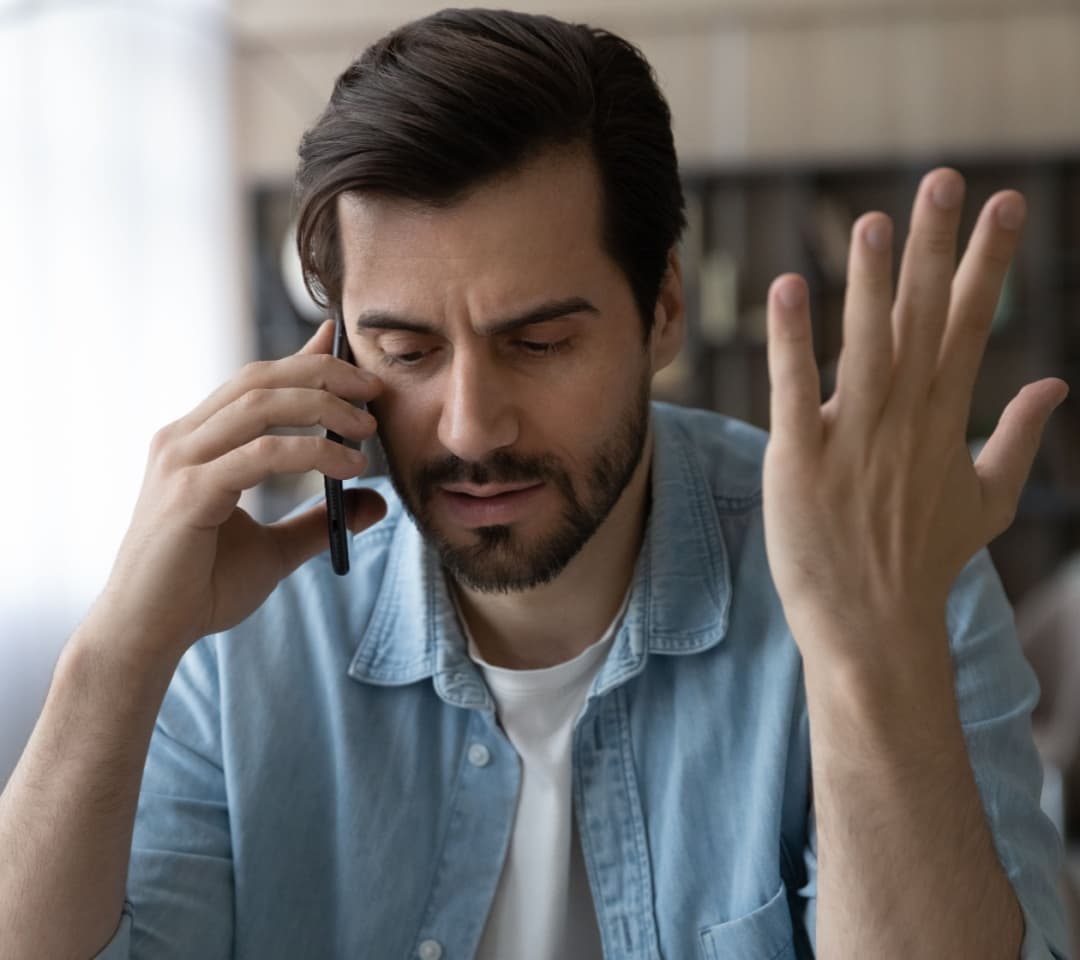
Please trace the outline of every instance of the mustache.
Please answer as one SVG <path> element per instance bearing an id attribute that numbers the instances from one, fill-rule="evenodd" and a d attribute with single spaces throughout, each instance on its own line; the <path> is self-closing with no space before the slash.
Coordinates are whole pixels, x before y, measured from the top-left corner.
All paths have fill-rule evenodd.
<path id="1" fill-rule="evenodd" d="M 452 455 L 424 465 L 417 473 L 417 488 L 425 491 L 439 485 L 450 483 L 468 483 L 478 485 L 493 483 L 530 483 L 561 479 L 562 472 L 553 458 L 548 456 L 529 457 L 513 454 L 507 451 L 497 451 L 481 462 L 469 462 Z"/>

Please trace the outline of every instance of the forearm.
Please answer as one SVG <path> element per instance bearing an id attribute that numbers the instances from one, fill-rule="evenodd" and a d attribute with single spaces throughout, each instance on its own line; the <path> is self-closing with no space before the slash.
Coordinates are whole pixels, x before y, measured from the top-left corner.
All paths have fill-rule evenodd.
<path id="1" fill-rule="evenodd" d="M 121 639 L 104 619 L 92 616 L 68 642 L 58 662 L 45 705 L 21 759 L 0 798 L 0 927 L 4 932 L 4 960 L 47 957 L 92 957 L 113 935 L 121 913 L 140 781 L 154 721 L 176 663 L 152 663 L 122 653 Z"/>
<path id="2" fill-rule="evenodd" d="M 957 711 L 947 639 L 943 627 L 938 643 L 913 643 L 904 635 L 874 637 L 874 647 L 880 652 L 871 665 L 829 666 L 807 662 L 806 673 L 818 847 L 818 956 L 825 960 L 858 956 L 912 960 L 949 956 L 1017 960 L 1023 933 L 1023 921 L 1015 895 L 998 860 L 968 758 Z"/>

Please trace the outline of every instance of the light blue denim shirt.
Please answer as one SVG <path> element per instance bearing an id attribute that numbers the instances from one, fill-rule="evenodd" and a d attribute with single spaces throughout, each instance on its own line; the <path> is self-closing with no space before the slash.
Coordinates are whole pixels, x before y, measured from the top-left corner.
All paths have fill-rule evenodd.
<path id="1" fill-rule="evenodd" d="M 520 761 L 496 722 L 493 701 L 467 651 L 440 566 L 384 480 L 375 482 L 390 506 L 387 518 L 352 540 L 352 572 L 339 579 L 324 555 L 301 567 L 240 627 L 198 642 L 183 659 L 160 712 L 143 779 L 123 921 L 102 957 L 114 960 L 333 958 L 468 960 L 475 952 L 507 851 L 520 781 Z M 626 616 L 575 725 L 572 798 L 606 958 L 622 960 L 788 960 L 811 957 L 815 935 L 816 858 L 806 703 L 800 655 L 785 622 L 767 565 L 762 528 L 761 466 L 765 436 L 714 414 L 654 404 L 655 440 L 650 517 Z M 1017 644 L 1010 610 L 985 552 L 968 565 L 952 595 L 948 612 L 959 706 L 971 760 L 997 849 L 1025 911 L 1024 959 L 1064 957 L 1064 922 L 1054 889 L 1062 854 L 1056 832 L 1039 810 L 1040 769 L 1028 722 L 1038 688 Z"/>

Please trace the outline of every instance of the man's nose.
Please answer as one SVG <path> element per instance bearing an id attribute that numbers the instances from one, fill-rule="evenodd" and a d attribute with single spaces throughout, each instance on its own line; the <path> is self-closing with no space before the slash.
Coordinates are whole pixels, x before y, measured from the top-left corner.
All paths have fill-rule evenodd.
<path id="1" fill-rule="evenodd" d="M 447 451 L 467 462 L 479 462 L 496 450 L 510 446 L 518 439 L 518 422 L 513 398 L 499 374 L 498 365 L 481 350 L 456 352 L 448 370 L 438 431 L 438 438 Z"/>

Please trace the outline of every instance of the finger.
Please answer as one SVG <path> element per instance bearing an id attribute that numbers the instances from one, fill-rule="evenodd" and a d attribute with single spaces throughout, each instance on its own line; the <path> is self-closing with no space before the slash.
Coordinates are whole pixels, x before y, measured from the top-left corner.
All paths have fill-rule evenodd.
<path id="1" fill-rule="evenodd" d="M 211 484 L 215 490 L 238 494 L 275 475 L 304 473 L 316 470 L 328 476 L 343 480 L 359 475 L 367 465 L 367 457 L 361 452 L 320 436 L 283 436 L 265 434 L 196 469 L 205 472 L 205 482 Z"/>
<path id="2" fill-rule="evenodd" d="M 303 513 L 270 525 L 268 529 L 276 545 L 284 567 L 283 575 L 290 573 L 309 559 L 327 550 L 329 546 L 325 501 Z M 386 503 L 376 491 L 366 488 L 352 488 L 344 491 L 347 521 L 350 531 L 357 533 L 371 526 L 386 514 Z"/>
<path id="3" fill-rule="evenodd" d="M 1006 407 L 994 432 L 986 443 L 974 465 L 982 486 L 984 507 L 988 526 L 986 539 L 1001 533 L 1011 523 L 1024 485 L 1034 462 L 1046 423 L 1052 412 L 1068 395 L 1068 386 L 1062 380 L 1050 378 L 1025 386 Z"/>
<path id="4" fill-rule="evenodd" d="M 904 247 L 893 317 L 896 370 L 896 382 L 893 395 L 900 403 L 923 400 L 934 376 L 948 310 L 951 283 L 956 266 L 956 243 L 964 191 L 964 179 L 954 170 L 943 168 L 931 172 L 923 180 L 914 204 L 909 234 Z"/>
<path id="5" fill-rule="evenodd" d="M 367 402 L 377 396 L 383 385 L 374 375 L 360 367 L 322 353 L 303 354 L 299 353 L 282 359 L 270 361 L 256 361 L 248 364 L 233 378 L 221 386 L 189 413 L 176 422 L 182 432 L 191 432 L 204 423 L 213 415 L 251 390 L 293 387 L 305 387 L 322 390 L 355 402 Z"/>
<path id="6" fill-rule="evenodd" d="M 218 411 L 180 442 L 177 455 L 183 463 L 204 463 L 217 458 L 272 429 L 321 426 L 351 440 L 362 441 L 375 433 L 376 421 L 371 414 L 324 390 L 294 387 L 284 387 L 273 389 L 261 388 L 250 390 Z"/>
<path id="7" fill-rule="evenodd" d="M 296 352 L 300 354 L 328 354 L 332 352 L 334 335 L 335 321 L 329 318 L 321 322 L 314 335 Z"/>
<path id="8" fill-rule="evenodd" d="M 792 273 L 776 278 L 769 291 L 767 310 L 771 437 L 781 443 L 804 447 L 816 445 L 821 437 L 820 382 L 814 351 L 806 285 L 802 278 Z"/>
<path id="9" fill-rule="evenodd" d="M 838 415 L 850 424 L 855 420 L 869 424 L 875 422 L 887 396 L 892 376 L 893 348 L 890 317 L 892 308 L 892 222 L 885 214 L 871 213 L 860 218 L 853 227 L 848 263 L 848 276 L 843 315 L 843 344 L 839 360 L 837 377 Z"/>
<path id="10" fill-rule="evenodd" d="M 953 281 L 949 314 L 938 363 L 938 374 L 934 385 L 935 409 L 956 409 L 958 426 L 966 428 L 972 393 L 1004 281 L 1018 242 L 1026 214 L 1024 197 L 1016 191 L 1003 191 L 993 196 L 984 206 Z"/>

